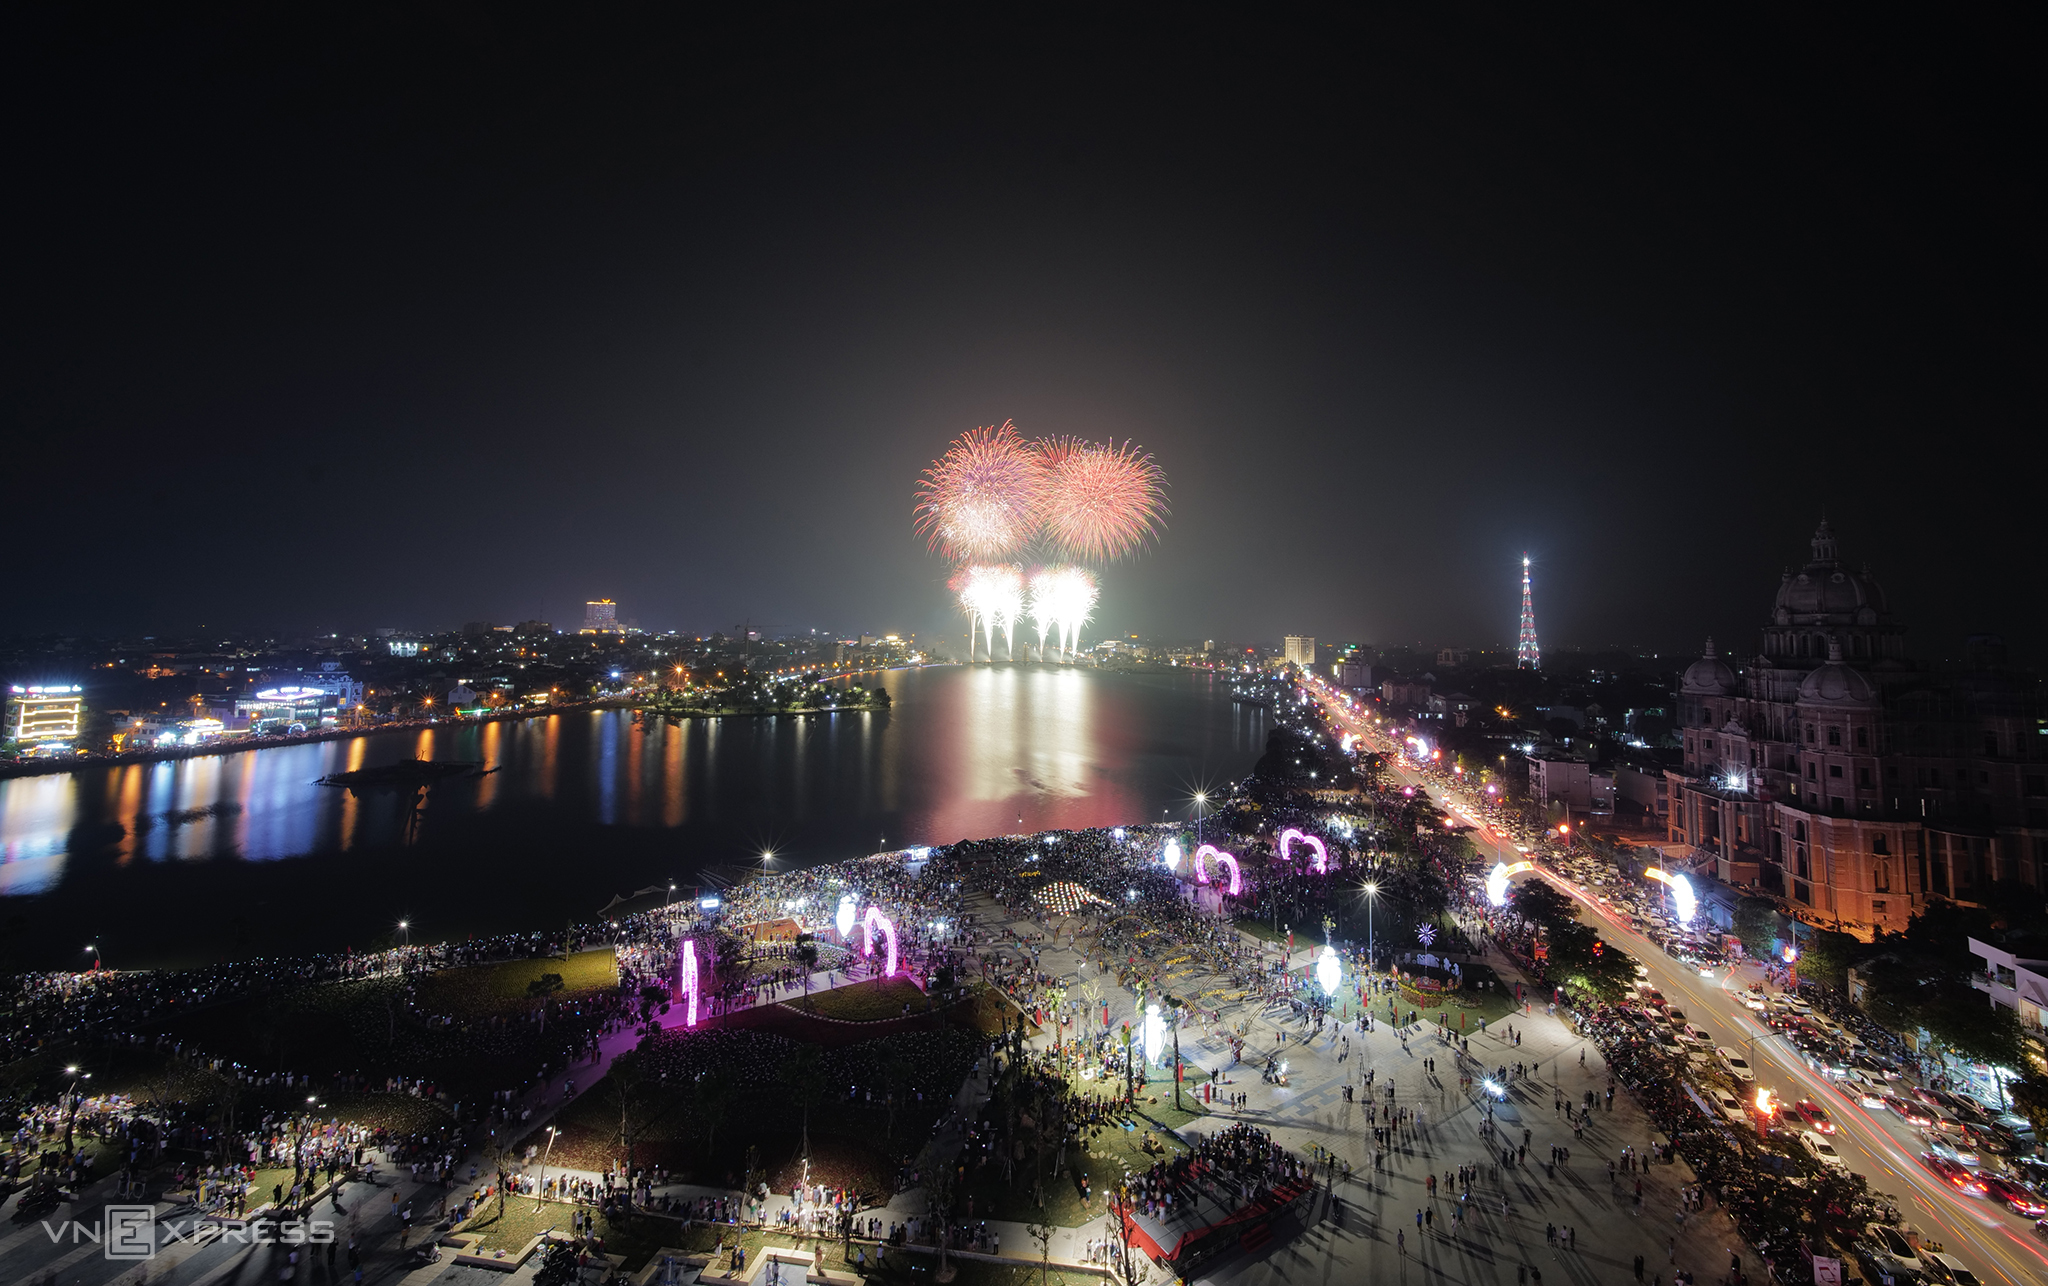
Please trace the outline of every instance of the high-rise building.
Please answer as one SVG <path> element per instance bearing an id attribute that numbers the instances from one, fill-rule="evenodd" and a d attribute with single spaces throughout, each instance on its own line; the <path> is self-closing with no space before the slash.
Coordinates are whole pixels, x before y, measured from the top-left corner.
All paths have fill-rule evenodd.
<path id="1" fill-rule="evenodd" d="M 1284 636 L 1283 657 L 1287 662 L 1305 667 L 1313 667 L 1316 659 L 1316 639 L 1312 636 Z"/>
<path id="2" fill-rule="evenodd" d="M 583 633 L 608 633 L 617 632 L 617 606 L 614 601 L 607 598 L 587 602 Z"/>
<path id="3" fill-rule="evenodd" d="M 73 747 L 80 732 L 82 717 L 82 686 L 67 684 L 48 685 L 12 685 L 6 702 L 4 740 L 17 743 L 23 751 L 51 753 Z"/>
<path id="4" fill-rule="evenodd" d="M 1520 630 L 1517 649 L 1517 668 L 1540 669 L 1540 655 L 1534 618 L 1529 555 L 1523 555 L 1522 600 Z"/>

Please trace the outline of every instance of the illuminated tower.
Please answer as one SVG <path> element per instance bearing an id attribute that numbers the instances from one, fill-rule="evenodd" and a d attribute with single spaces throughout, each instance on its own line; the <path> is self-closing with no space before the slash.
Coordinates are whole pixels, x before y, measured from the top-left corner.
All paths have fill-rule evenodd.
<path id="1" fill-rule="evenodd" d="M 1517 668 L 1540 669 L 1540 655 L 1534 618 L 1530 574 L 1530 559 L 1525 553 L 1523 560 L 1522 601 L 1520 632 L 1517 650 Z"/>

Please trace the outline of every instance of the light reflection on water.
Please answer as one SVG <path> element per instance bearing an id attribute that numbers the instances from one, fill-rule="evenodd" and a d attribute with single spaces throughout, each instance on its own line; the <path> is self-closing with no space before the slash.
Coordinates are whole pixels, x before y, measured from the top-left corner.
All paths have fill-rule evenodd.
<path id="1" fill-rule="evenodd" d="M 605 835 L 631 831 L 672 837 L 660 846 L 672 868 L 737 859 L 770 845 L 797 862 L 849 856 L 889 844 L 936 843 L 1017 831 L 1156 821 L 1162 808 L 1183 808 L 1192 789 L 1242 775 L 1261 751 L 1267 727 L 1263 712 L 1234 707 L 1208 677 L 1184 673 L 1122 677 L 1082 670 L 979 666 L 892 673 L 883 679 L 896 703 L 890 712 L 635 724 L 625 711 L 578 712 L 515 722 L 437 728 L 155 764 L 130 765 L 0 782 L 0 896 L 33 895 L 89 879 L 96 896 L 118 898 L 128 869 L 193 861 L 325 858 L 415 843 L 423 863 L 442 852 L 459 853 L 494 816 L 603 871 Z M 471 761 L 495 772 L 436 785 L 408 842 L 406 798 L 318 786 L 322 775 L 416 758 Z"/>

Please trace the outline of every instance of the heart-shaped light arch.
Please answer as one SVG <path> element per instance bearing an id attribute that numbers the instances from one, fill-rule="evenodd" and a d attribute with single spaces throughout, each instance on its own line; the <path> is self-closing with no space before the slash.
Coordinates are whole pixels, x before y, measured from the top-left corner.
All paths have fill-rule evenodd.
<path id="1" fill-rule="evenodd" d="M 1198 883 L 1206 884 L 1211 883 L 1205 859 L 1212 858 L 1228 866 L 1230 877 L 1227 893 L 1231 896 L 1239 896 L 1241 892 L 1241 871 L 1236 856 L 1204 843 L 1197 850 L 1195 856 L 1195 870 Z"/>
<path id="2" fill-rule="evenodd" d="M 1312 850 L 1314 856 L 1310 864 L 1310 870 L 1317 873 L 1328 873 L 1328 858 L 1326 846 L 1322 840 L 1297 828 L 1289 828 L 1282 831 L 1279 840 L 1279 855 L 1282 862 L 1291 861 L 1291 849 L 1296 843 L 1304 844 Z"/>
<path id="3" fill-rule="evenodd" d="M 694 1028 L 698 1021 L 698 1010 L 701 985 L 694 939 L 686 939 L 682 942 L 679 974 L 680 989 L 686 1004 L 686 1027 Z"/>
<path id="4" fill-rule="evenodd" d="M 893 977 L 897 970 L 898 952 L 896 927 L 876 906 L 869 905 L 861 921 L 863 938 L 862 947 L 862 956 L 872 956 L 874 931 L 878 925 L 884 933 L 886 948 L 884 976 Z"/>

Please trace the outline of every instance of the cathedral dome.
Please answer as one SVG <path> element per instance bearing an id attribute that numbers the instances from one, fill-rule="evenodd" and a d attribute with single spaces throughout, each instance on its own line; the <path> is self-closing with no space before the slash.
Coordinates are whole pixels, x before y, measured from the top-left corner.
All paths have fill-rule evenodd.
<path id="1" fill-rule="evenodd" d="M 1733 669 L 1716 656 L 1713 640 L 1709 638 L 1706 643 L 1704 656 L 1687 668 L 1682 678 L 1681 691 L 1684 695 L 1723 696 L 1733 694 L 1737 686 L 1737 678 Z"/>
<path id="2" fill-rule="evenodd" d="M 1835 540 L 1828 522 L 1823 521 L 1811 542 L 1814 558 L 1799 572 L 1786 571 L 1776 597 L 1773 616 L 1777 624 L 1877 624 L 1889 612 L 1884 593 L 1867 568 L 1859 572 L 1847 569 L 1837 557 Z"/>
<path id="3" fill-rule="evenodd" d="M 1800 684 L 1798 701 L 1802 705 L 1846 707 L 1875 707 L 1878 703 L 1878 694 L 1875 686 L 1863 673 L 1843 663 L 1840 641 L 1831 639 L 1828 661 L 1805 676 Z"/>

